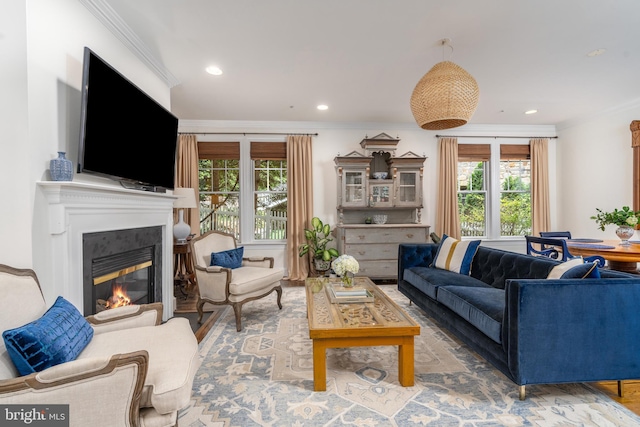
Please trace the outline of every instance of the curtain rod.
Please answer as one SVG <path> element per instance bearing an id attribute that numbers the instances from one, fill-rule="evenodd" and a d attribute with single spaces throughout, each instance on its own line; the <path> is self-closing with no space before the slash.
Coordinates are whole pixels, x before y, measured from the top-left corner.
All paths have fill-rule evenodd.
<path id="1" fill-rule="evenodd" d="M 456 135 L 435 135 L 436 138 L 444 137 L 459 138 L 492 138 L 496 139 L 501 138 L 519 138 L 534 139 L 538 138 L 557 139 L 557 136 L 487 136 L 475 135 L 471 136 L 463 135 L 458 136 Z"/>
<path id="2" fill-rule="evenodd" d="M 179 135 L 187 134 L 200 135 L 246 135 L 280 135 L 295 136 L 299 135 L 306 136 L 318 136 L 318 133 L 293 133 L 271 132 L 178 132 Z"/>

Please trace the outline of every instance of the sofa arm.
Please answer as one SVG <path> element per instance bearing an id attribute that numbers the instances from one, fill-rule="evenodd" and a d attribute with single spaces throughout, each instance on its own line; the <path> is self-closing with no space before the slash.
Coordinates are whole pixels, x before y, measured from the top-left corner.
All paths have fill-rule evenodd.
<path id="1" fill-rule="evenodd" d="M 432 264 L 439 245 L 431 243 L 425 244 L 400 244 L 398 251 L 398 280 L 403 280 L 403 273 L 405 269 L 417 266 L 422 266 L 427 267 Z"/>
<path id="2" fill-rule="evenodd" d="M 627 279 L 609 279 L 513 280 L 506 281 L 505 297 L 506 303 L 503 324 L 503 345 L 508 355 L 508 365 L 516 383 L 520 385 L 532 384 L 613 380 L 640 378 L 640 364 L 637 359 L 640 352 L 640 279 L 631 278 Z"/>
<path id="3" fill-rule="evenodd" d="M 92 326 L 95 333 L 102 333 L 117 330 L 121 330 L 138 327 L 159 325 L 162 321 L 163 307 L 163 303 L 153 303 L 149 304 L 133 305 L 119 307 L 103 311 L 95 315 L 85 317 Z"/>
<path id="4" fill-rule="evenodd" d="M 69 417 L 72 425 L 102 426 L 125 425 L 140 426 L 139 406 L 148 366 L 148 354 L 145 350 L 130 353 L 114 355 L 108 358 L 96 358 L 82 359 L 58 365 L 37 373 L 12 379 L 0 381 L 0 404 L 69 404 Z"/>

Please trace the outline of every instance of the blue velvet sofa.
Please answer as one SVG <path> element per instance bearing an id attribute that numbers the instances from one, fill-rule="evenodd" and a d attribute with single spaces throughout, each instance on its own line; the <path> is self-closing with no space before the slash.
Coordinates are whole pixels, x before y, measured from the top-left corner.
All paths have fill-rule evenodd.
<path id="1" fill-rule="evenodd" d="M 438 249 L 438 244 L 400 244 L 398 261 L 398 289 L 431 317 L 465 343 L 519 386 L 519 399 L 525 399 L 525 385 L 633 379 L 640 379 L 640 276 L 604 269 L 599 270 L 600 278 L 578 279 L 546 279 L 548 274 L 559 262 L 551 259 L 520 254 L 480 246 L 472 260 L 470 276 L 431 267 Z"/>

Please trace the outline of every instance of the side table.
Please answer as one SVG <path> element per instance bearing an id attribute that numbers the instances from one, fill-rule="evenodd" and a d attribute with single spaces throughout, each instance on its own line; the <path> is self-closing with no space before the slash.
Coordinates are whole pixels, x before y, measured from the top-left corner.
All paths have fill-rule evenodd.
<path id="1" fill-rule="evenodd" d="M 196 282 L 190 245 L 189 243 L 174 243 L 173 247 L 174 261 L 174 284 L 177 285 L 180 292 L 185 300 L 188 294 L 188 288 L 191 287 L 195 289 Z"/>

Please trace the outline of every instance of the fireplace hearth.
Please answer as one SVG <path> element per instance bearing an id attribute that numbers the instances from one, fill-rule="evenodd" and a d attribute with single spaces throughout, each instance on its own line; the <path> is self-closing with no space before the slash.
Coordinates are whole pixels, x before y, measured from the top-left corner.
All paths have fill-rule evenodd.
<path id="1" fill-rule="evenodd" d="M 145 227 L 83 234 L 83 263 L 84 309 L 85 315 L 95 314 L 101 311 L 122 305 L 135 304 L 142 304 L 162 301 L 162 227 Z"/>

